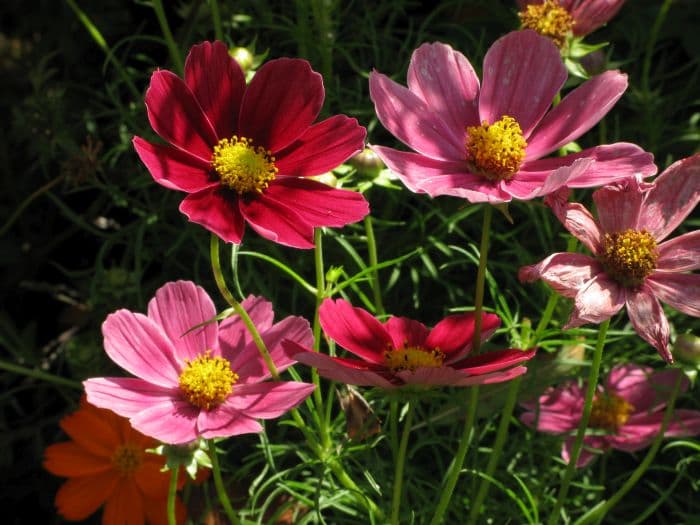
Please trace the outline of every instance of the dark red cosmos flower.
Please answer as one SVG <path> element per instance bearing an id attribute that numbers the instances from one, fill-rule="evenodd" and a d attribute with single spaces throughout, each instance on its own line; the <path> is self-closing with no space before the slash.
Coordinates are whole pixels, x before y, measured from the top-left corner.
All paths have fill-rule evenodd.
<path id="1" fill-rule="evenodd" d="M 368 204 L 360 193 L 336 189 L 307 178 L 329 171 L 363 148 L 366 130 L 353 119 L 339 114 L 315 124 L 325 97 L 322 78 L 305 60 L 284 58 L 269 61 L 260 68 L 248 86 L 240 66 L 229 55 L 225 44 L 217 41 L 198 44 L 191 49 L 185 64 L 184 80 L 167 70 L 158 70 L 153 73 L 145 98 L 149 121 L 154 131 L 171 145 L 157 145 L 136 136 L 133 141 L 137 153 L 157 182 L 165 187 L 188 193 L 179 208 L 190 220 L 205 227 L 227 242 L 240 243 L 247 223 L 262 236 L 278 243 L 299 248 L 313 248 L 313 229 L 322 226 L 338 227 L 358 221 L 368 213 Z"/>

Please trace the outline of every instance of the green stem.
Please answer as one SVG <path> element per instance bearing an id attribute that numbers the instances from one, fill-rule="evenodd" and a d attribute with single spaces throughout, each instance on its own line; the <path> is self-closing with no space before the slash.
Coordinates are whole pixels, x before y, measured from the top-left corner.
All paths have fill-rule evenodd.
<path id="1" fill-rule="evenodd" d="M 550 321 L 557 303 L 559 297 L 557 293 L 551 290 L 549 297 L 541 318 L 527 347 L 531 347 L 537 344 L 541 339 L 543 333 Z"/>
<path id="2" fill-rule="evenodd" d="M 184 73 L 184 67 L 180 51 L 175 41 L 169 26 L 163 7 L 161 0 L 152 0 L 152 6 L 155 12 L 172 61 L 177 72 L 181 77 Z"/>
<path id="3" fill-rule="evenodd" d="M 653 54 L 660 29 L 664 22 L 673 0 L 665 0 L 660 9 L 646 40 L 646 47 L 642 70 L 642 90 L 644 94 L 649 94 L 650 84 L 651 65 L 653 60 Z"/>
<path id="4" fill-rule="evenodd" d="M 167 503 L 167 513 L 168 525 L 177 525 L 176 512 L 176 499 L 178 480 L 179 466 L 175 466 L 177 467 L 171 468 L 171 472 Z"/>
<path id="5" fill-rule="evenodd" d="M 222 27 L 221 19 L 217 0 L 210 0 L 210 5 L 212 20 L 215 32 L 215 36 L 216 40 L 223 41 L 224 37 Z"/>
<path id="6" fill-rule="evenodd" d="M 79 390 L 84 389 L 81 383 L 39 370 L 32 369 L 0 360 L 0 369 L 8 371 L 17 374 L 22 375 L 61 386 L 64 386 Z"/>
<path id="7" fill-rule="evenodd" d="M 646 456 L 619 490 L 606 502 L 601 506 L 593 509 L 577 520 L 575 525 L 586 525 L 590 523 L 599 523 L 605 516 L 635 485 L 644 474 L 653 461 L 657 453 L 664 438 L 665 433 L 671 420 L 676 399 L 680 389 L 681 381 L 683 374 L 679 368 L 679 373 L 666 408 L 660 428 Z"/>
<path id="8" fill-rule="evenodd" d="M 376 267 L 378 262 L 376 242 L 373 227 L 373 223 L 371 215 L 367 215 L 364 220 L 367 242 L 370 267 L 372 268 L 371 275 L 371 285 L 372 289 L 376 314 L 380 316 L 384 316 L 385 312 L 382 300 L 381 286 L 379 279 L 378 271 Z"/>
<path id="9" fill-rule="evenodd" d="M 231 524 L 236 525 L 240 523 L 232 506 L 224 485 L 220 469 L 215 443 L 214 443 L 213 439 L 208 439 L 207 442 L 208 446 L 208 450 L 212 465 L 212 471 L 215 486 L 219 500 Z"/>
<path id="10" fill-rule="evenodd" d="M 475 318 L 475 324 L 473 337 L 471 355 L 478 355 L 480 349 L 481 341 L 482 315 L 485 284 L 486 264 L 488 256 L 491 222 L 494 208 L 490 205 L 486 205 L 484 211 L 484 216 L 483 220 L 479 253 L 479 263 L 476 280 L 475 301 L 475 308 L 474 312 Z"/>
<path id="11" fill-rule="evenodd" d="M 403 478 L 404 469 L 408 439 L 411 431 L 414 409 L 414 405 L 409 402 L 408 409 L 404 423 L 402 435 L 395 466 L 391 520 L 391 525 L 399 525 L 399 514 L 402 496 Z"/>
<path id="12" fill-rule="evenodd" d="M 590 416 L 593 401 L 597 386 L 603 350 L 605 343 L 606 336 L 610 323 L 610 318 L 601 324 L 599 330 L 598 338 L 590 368 L 583 410 L 574 443 L 564 477 L 557 496 L 557 500 L 554 508 L 551 513 L 548 521 L 548 525 L 555 525 L 560 518 L 561 510 L 565 502 L 569 487 L 576 469 L 576 464 L 579 458 Z"/>
<path id="13" fill-rule="evenodd" d="M 316 300 L 313 324 L 313 338 L 314 336 L 313 350 L 319 353 L 321 345 L 321 329 L 319 315 L 319 310 L 325 296 L 325 277 L 323 256 L 322 233 L 321 227 L 314 230 L 314 257 L 316 284 Z M 323 408 L 324 404 L 318 371 L 316 368 L 312 368 L 312 380 L 316 387 L 314 391 L 314 400 L 319 418 L 320 425 L 319 427 L 324 447 L 330 446 L 330 440 L 327 429 L 327 422 L 323 417 L 324 412 Z"/>
<path id="14" fill-rule="evenodd" d="M 227 302 L 239 316 L 245 325 L 268 368 L 274 380 L 279 380 L 279 373 L 261 336 L 255 325 L 248 314 L 238 301 L 234 297 L 228 288 L 221 268 L 219 242 L 217 235 L 212 234 L 210 240 L 210 254 L 212 269 L 216 283 L 221 294 Z"/>

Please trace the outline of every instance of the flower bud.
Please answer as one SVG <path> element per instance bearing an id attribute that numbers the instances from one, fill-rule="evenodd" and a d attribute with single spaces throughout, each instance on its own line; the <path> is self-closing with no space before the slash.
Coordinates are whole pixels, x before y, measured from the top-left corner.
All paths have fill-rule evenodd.
<path id="1" fill-rule="evenodd" d="M 690 334 L 682 334 L 677 337 L 672 350 L 673 355 L 681 361 L 688 364 L 700 365 L 700 337 Z"/>
<path id="2" fill-rule="evenodd" d="M 236 47 L 229 49 L 229 54 L 239 65 L 243 71 L 247 73 L 253 66 L 254 62 L 254 56 L 252 52 L 248 49 L 244 47 Z"/>
<path id="3" fill-rule="evenodd" d="M 385 166 L 383 162 L 376 153 L 369 148 L 364 148 L 362 151 L 354 156 L 348 161 L 350 165 L 354 167 L 360 175 L 370 178 L 376 177 Z"/>

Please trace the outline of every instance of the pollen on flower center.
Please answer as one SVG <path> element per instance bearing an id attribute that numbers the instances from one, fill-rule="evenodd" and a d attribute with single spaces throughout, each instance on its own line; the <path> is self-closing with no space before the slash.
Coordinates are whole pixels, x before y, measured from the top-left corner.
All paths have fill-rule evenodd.
<path id="1" fill-rule="evenodd" d="M 518 122 L 512 117 L 504 116 L 499 120 L 490 125 L 485 121 L 479 126 L 473 126 L 467 127 L 467 136 L 466 140 L 467 160 L 471 170 L 493 181 L 509 180 L 518 170 L 525 157 L 525 150 L 527 145 Z"/>
<path id="2" fill-rule="evenodd" d="M 518 15 L 521 21 L 521 25 L 523 29 L 531 29 L 542 35 L 551 39 L 560 48 L 564 46 L 567 34 L 571 31 L 575 23 L 574 19 L 566 9 L 562 7 L 557 0 L 546 0 L 540 4 L 531 4 L 525 7 Z"/>
<path id="3" fill-rule="evenodd" d="M 266 150 L 260 146 L 254 147 L 251 139 L 234 136 L 229 139 L 221 139 L 214 148 L 211 163 L 222 184 L 240 194 L 254 192 L 261 193 L 277 175 L 278 170 L 275 164 L 275 160 L 270 151 Z"/>
<path id="4" fill-rule="evenodd" d="M 186 360 L 186 366 L 179 378 L 179 386 L 186 399 L 194 405 L 205 410 L 209 410 L 221 404 L 232 391 L 233 386 L 240 376 L 231 370 L 229 361 L 221 357 L 210 357 L 211 352 L 207 351 L 205 355 L 201 355 L 193 360 Z"/>
<path id="5" fill-rule="evenodd" d="M 425 349 L 418 347 L 404 347 L 398 348 L 392 348 L 384 352 L 385 366 L 393 372 L 405 370 L 409 370 L 413 372 L 420 367 L 424 367 L 437 368 L 442 366 L 445 356 L 443 352 L 438 349 Z"/>
<path id="6" fill-rule="evenodd" d="M 634 406 L 621 397 L 614 394 L 598 394 L 593 401 L 589 423 L 589 427 L 604 429 L 613 432 L 617 432 L 619 428 L 627 422 L 631 413 L 634 409 Z"/>
<path id="7" fill-rule="evenodd" d="M 646 277 L 650 275 L 656 268 L 658 257 L 657 243 L 653 236 L 646 230 L 635 230 L 629 229 L 622 232 L 612 233 L 606 233 L 603 240 L 603 248 L 599 258 L 607 274 L 623 286 L 628 287 L 635 287 L 641 285 Z"/>
<path id="8" fill-rule="evenodd" d="M 128 476 L 133 474 L 140 466 L 142 462 L 143 450 L 134 443 L 128 443 L 128 442 L 118 446 L 111 458 L 112 465 L 121 475 Z"/>

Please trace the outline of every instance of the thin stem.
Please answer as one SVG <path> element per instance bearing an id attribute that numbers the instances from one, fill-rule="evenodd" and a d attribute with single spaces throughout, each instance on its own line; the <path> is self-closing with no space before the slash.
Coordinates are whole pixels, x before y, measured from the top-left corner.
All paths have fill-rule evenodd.
<path id="1" fill-rule="evenodd" d="M 10 217 L 0 229 L 0 238 L 7 232 L 29 204 L 38 197 L 49 190 L 54 186 L 65 178 L 63 174 L 56 177 L 36 190 L 23 201 L 17 208 Z"/>
<path id="2" fill-rule="evenodd" d="M 22 375 L 50 383 L 61 386 L 69 387 L 75 389 L 80 390 L 84 389 L 81 383 L 39 370 L 32 369 L 0 360 L 0 369 L 8 371 L 17 374 Z"/>
<path id="3" fill-rule="evenodd" d="M 210 0 L 210 6 L 213 26 L 214 26 L 216 40 L 223 41 L 224 37 L 218 3 L 217 0 Z"/>
<path id="4" fill-rule="evenodd" d="M 313 324 L 313 338 L 314 336 L 313 350 L 319 353 L 321 345 L 321 329 L 319 317 L 319 310 L 325 296 L 325 277 L 323 257 L 322 234 L 321 228 L 314 229 L 314 255 L 316 286 L 316 300 Z M 324 447 L 330 446 L 330 440 L 327 429 L 327 421 L 321 417 L 324 413 L 323 407 L 324 403 L 318 370 L 312 367 L 312 380 L 316 387 L 314 391 L 314 401 L 319 417 L 319 427 Z"/>
<path id="5" fill-rule="evenodd" d="M 175 41 L 169 26 L 163 7 L 161 0 L 152 0 L 152 6 L 155 12 L 165 41 L 168 48 L 171 59 L 178 74 L 182 76 L 184 72 L 184 67 L 180 51 Z"/>
<path id="6" fill-rule="evenodd" d="M 683 376 L 683 372 L 679 369 L 677 378 L 669 399 L 660 428 L 649 450 L 643 460 L 628 478 L 621 488 L 607 501 L 603 505 L 592 510 L 587 513 L 578 520 L 575 525 L 586 525 L 590 523 L 599 523 L 605 516 L 635 485 L 644 474 L 653 461 L 657 453 L 664 438 L 665 433 L 671 420 L 677 396 L 680 390 L 681 380 Z"/>
<path id="7" fill-rule="evenodd" d="M 532 347 L 540 341 L 543 333 L 550 321 L 559 297 L 557 293 L 553 291 L 551 291 L 546 305 L 542 315 L 528 346 Z"/>
<path id="8" fill-rule="evenodd" d="M 393 492 L 391 522 L 392 525 L 399 525 L 399 517 L 402 495 L 404 466 L 405 462 L 408 439 L 411 431 L 414 409 L 413 403 L 409 402 L 405 421 L 404 422 L 402 435 L 395 466 L 395 470 Z"/>
<path id="9" fill-rule="evenodd" d="M 494 208 L 490 205 L 486 205 L 484 211 L 484 216 L 483 220 L 479 253 L 479 264 L 477 272 L 475 296 L 475 311 L 474 309 L 475 323 L 471 354 L 476 356 L 479 352 L 481 343 L 482 313 L 485 284 L 486 264 L 488 256 L 491 222 Z"/>
<path id="10" fill-rule="evenodd" d="M 171 468 L 171 472 L 167 503 L 167 513 L 168 525 L 177 525 L 176 512 L 175 513 L 176 506 L 176 499 L 178 480 L 179 466 L 175 466 L 177 467 Z"/>
<path id="11" fill-rule="evenodd" d="M 565 474 L 557 496 L 557 500 L 554 508 L 549 517 L 548 525 L 555 525 L 560 518 L 561 510 L 565 502 L 569 487 L 576 469 L 576 465 L 581 451 L 592 408 L 592 404 L 598 382 L 601 360 L 607 332 L 610 324 L 610 318 L 601 324 L 599 330 L 598 338 L 590 368 L 586 393 L 584 401 L 583 411 Z"/>
<path id="12" fill-rule="evenodd" d="M 376 242 L 373 227 L 373 223 L 371 215 L 367 215 L 364 220 L 367 242 L 370 267 L 372 268 L 371 275 L 371 285 L 373 293 L 374 303 L 376 314 L 380 316 L 384 316 L 385 312 L 382 300 L 382 295 L 378 272 L 376 267 L 378 263 Z"/>
<path id="13" fill-rule="evenodd" d="M 227 287 L 220 264 L 219 243 L 218 237 L 212 233 L 210 240 L 210 254 L 212 269 L 217 286 L 221 294 L 227 302 L 239 316 L 245 325 L 268 368 L 274 380 L 279 380 L 279 373 L 261 336 L 255 325 L 246 311 L 236 299 Z"/>
<path id="14" fill-rule="evenodd" d="M 212 465 L 212 471 L 215 486 L 219 500 L 231 524 L 236 525 L 240 523 L 232 506 L 224 485 L 221 473 L 215 444 L 213 439 L 208 439 L 207 442 L 208 446 L 208 450 Z"/>

